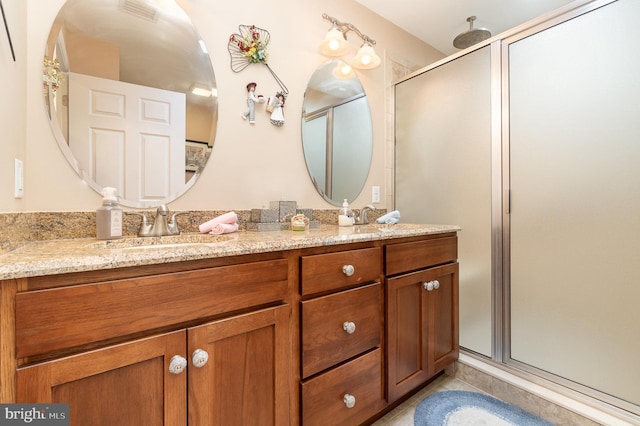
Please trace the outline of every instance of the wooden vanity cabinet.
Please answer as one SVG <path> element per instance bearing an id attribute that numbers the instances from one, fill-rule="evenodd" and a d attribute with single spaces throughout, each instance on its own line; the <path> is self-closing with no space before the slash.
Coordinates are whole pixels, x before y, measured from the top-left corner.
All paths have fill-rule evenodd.
<path id="1" fill-rule="evenodd" d="M 155 275 L 149 275 L 16 293 L 16 348 L 19 366 L 16 377 L 16 402 L 35 403 L 70 403 L 71 425 L 227 425 L 231 424 L 274 425 L 290 425 L 291 377 L 291 310 L 287 302 L 290 291 L 288 258 Z"/>
<path id="2" fill-rule="evenodd" d="M 456 360 L 459 354 L 458 331 L 458 285 L 457 240 L 455 236 L 387 245 L 386 249 L 387 351 L 387 380 L 388 402 L 392 403 L 426 382 Z"/>
<path id="3" fill-rule="evenodd" d="M 379 246 L 328 253 L 304 255 L 301 259 L 301 373 L 301 409 L 302 425 L 356 425 L 360 424 L 385 407 L 383 384 L 384 360 L 382 347 L 383 321 L 382 250 Z"/>

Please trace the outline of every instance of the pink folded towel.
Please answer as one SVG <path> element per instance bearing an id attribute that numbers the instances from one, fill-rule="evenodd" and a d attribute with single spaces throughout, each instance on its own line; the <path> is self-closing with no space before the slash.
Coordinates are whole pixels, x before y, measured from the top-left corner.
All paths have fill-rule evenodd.
<path id="1" fill-rule="evenodd" d="M 211 234 L 216 235 L 230 233 L 237 231 L 239 226 L 238 223 L 229 224 L 225 223 L 215 223 L 217 224 L 213 224 L 211 231 L 208 233 Z"/>
<path id="2" fill-rule="evenodd" d="M 221 215 L 214 218 L 200 225 L 199 229 L 201 233 L 210 233 L 213 229 L 215 224 L 226 224 L 233 225 L 233 224 L 237 225 L 237 222 L 238 218 L 236 213 L 232 211 Z M 235 230 L 228 232 L 233 232 L 237 230 L 237 226 Z M 221 231 L 216 233 L 222 233 Z"/>

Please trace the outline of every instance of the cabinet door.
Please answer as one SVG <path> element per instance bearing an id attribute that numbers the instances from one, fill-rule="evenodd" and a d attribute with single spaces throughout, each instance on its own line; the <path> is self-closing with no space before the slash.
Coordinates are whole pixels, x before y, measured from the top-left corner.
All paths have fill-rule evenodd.
<path id="1" fill-rule="evenodd" d="M 425 382 L 456 359 L 459 351 L 458 340 L 458 264 L 456 263 L 399 276 L 388 280 L 387 287 L 387 335 L 388 398 L 391 403 Z"/>
<path id="2" fill-rule="evenodd" d="M 185 356 L 186 331 L 182 330 L 59 359 L 32 366 L 17 369 L 17 403 L 64 403 L 70 406 L 70 422 L 71 426 L 156 425 L 186 425 L 186 373 L 172 374 L 168 370 L 173 355 Z"/>
<path id="3" fill-rule="evenodd" d="M 189 426 L 264 425 L 289 425 L 289 405 L 292 369 L 290 364 L 289 305 L 266 309 L 209 323 L 188 329 L 188 351 L 191 357 L 197 349 L 206 351 L 209 358 L 207 364 L 195 369 L 193 361 L 189 367 L 188 384 Z"/>

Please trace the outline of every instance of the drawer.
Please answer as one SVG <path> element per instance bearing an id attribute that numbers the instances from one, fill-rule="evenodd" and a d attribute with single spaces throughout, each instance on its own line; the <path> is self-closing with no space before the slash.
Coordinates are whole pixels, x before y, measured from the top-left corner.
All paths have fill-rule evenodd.
<path id="1" fill-rule="evenodd" d="M 379 348 L 343 365 L 325 373 L 303 382 L 301 386 L 302 396 L 302 424 L 305 426 L 335 424 L 356 425 L 362 423 L 384 407 L 385 402 L 383 397 L 382 382 L 382 356 Z M 355 397 L 355 405 L 349 409 L 343 399 L 347 394 Z"/>
<path id="2" fill-rule="evenodd" d="M 286 299 L 288 284 L 288 261 L 283 259 L 149 276 L 20 293 L 16 294 L 16 349 L 18 358 L 41 354 L 166 327 Z"/>
<path id="3" fill-rule="evenodd" d="M 382 273 L 381 258 L 381 248 L 369 248 L 342 252 L 305 256 L 301 257 L 301 292 L 303 296 L 311 294 L 343 288 L 361 283 L 379 280 Z M 349 275 L 349 266 L 353 266 L 353 274 Z"/>
<path id="4" fill-rule="evenodd" d="M 411 242 L 386 245 L 386 275 L 391 275 L 420 269 L 446 263 L 457 261 L 457 236 L 452 237 L 436 238 Z"/>
<path id="5" fill-rule="evenodd" d="M 308 377 L 334 365 L 380 345 L 382 321 L 382 285 L 378 283 L 363 287 L 309 300 L 302 302 L 302 377 Z M 346 329 L 345 323 L 351 323 L 356 327 L 350 334 Z"/>

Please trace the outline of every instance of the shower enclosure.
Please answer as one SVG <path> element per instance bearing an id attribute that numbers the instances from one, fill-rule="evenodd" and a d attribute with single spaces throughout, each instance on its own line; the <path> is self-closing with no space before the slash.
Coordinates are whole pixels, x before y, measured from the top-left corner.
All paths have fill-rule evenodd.
<path id="1" fill-rule="evenodd" d="M 640 347 L 640 311 L 636 306 L 640 298 L 640 78 L 640 60 L 636 44 L 640 37 L 640 3 L 636 0 L 577 1 L 557 13 L 505 33 L 501 40 L 479 46 L 434 64 L 396 84 L 396 208 L 403 212 L 403 220 L 414 222 L 446 222 L 460 225 L 460 345 L 468 351 L 518 371 L 531 378 L 543 378 L 575 394 L 588 395 L 592 404 L 640 417 L 640 365 L 636 362 Z"/>

